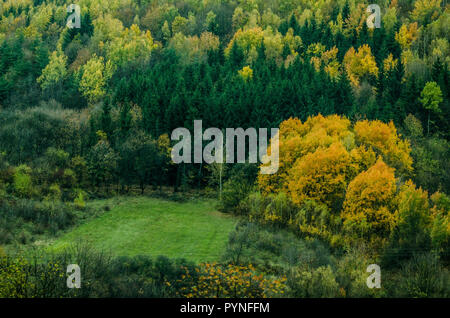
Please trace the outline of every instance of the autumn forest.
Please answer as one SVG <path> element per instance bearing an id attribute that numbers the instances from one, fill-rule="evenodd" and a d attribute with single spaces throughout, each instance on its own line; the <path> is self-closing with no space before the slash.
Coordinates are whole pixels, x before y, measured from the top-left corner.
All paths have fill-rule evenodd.
<path id="1" fill-rule="evenodd" d="M 130 0 L 0 0 L 0 298 L 117 297 L 197 298 L 344 297 L 450 297 L 450 29 L 450 4 L 442 0 Z M 173 163 L 173 130 L 182 126 L 193 133 L 195 120 L 202 120 L 204 128 L 278 128 L 279 168 L 275 174 L 262 174 L 260 169 L 265 163 Z M 67 264 L 80 264 L 82 288 L 66 286 Z M 370 263 L 381 269 L 382 283 L 371 286 L 367 279 Z M 380 25 L 370 24 L 371 4 L 381 9 L 371 18 Z M 80 10 L 68 8 L 73 2 Z"/>

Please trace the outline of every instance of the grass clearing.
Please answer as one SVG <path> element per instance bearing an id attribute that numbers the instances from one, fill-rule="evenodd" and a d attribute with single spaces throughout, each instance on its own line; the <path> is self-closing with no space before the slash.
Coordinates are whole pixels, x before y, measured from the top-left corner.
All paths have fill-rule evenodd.
<path id="1" fill-rule="evenodd" d="M 215 208 L 213 200 L 199 200 L 184 202 L 173 202 L 159 199 L 144 197 L 117 197 L 112 199 L 92 201 L 88 204 L 92 207 L 101 209 L 108 205 L 111 210 L 92 220 L 64 234 L 50 245 L 51 249 L 60 249 L 70 244 L 78 241 L 89 242 L 94 248 L 112 253 L 116 255 L 148 255 L 153 256 L 164 255 L 171 258 L 184 258 L 197 262 L 202 262 L 218 260 L 224 251 L 230 231 L 234 229 L 237 220 L 229 215 L 218 212 Z"/>

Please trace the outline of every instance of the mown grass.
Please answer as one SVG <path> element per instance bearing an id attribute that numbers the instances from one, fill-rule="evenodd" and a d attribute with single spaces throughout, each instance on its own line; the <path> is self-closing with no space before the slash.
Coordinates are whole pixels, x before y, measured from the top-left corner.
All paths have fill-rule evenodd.
<path id="1" fill-rule="evenodd" d="M 224 251 L 230 231 L 234 228 L 237 220 L 230 216 L 219 212 L 215 209 L 213 200 L 197 200 L 185 202 L 173 202 L 154 198 L 142 197 L 117 197 L 112 199 L 92 201 L 89 205 L 95 209 L 101 209 L 109 207 L 102 215 L 64 234 L 49 246 L 51 250 L 59 250 L 72 243 L 80 242 L 87 242 L 95 248 L 117 255 L 144 255 L 157 256 L 162 255 L 173 258 L 183 258 L 197 262 L 202 262 L 218 260 Z"/>

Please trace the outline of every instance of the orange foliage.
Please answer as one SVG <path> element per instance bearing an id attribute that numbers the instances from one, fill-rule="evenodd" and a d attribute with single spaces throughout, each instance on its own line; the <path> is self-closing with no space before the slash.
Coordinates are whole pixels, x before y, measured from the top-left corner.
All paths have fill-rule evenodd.
<path id="1" fill-rule="evenodd" d="M 358 121 L 353 127 L 348 119 L 335 115 L 325 117 L 319 114 L 303 123 L 297 119 L 290 119 L 281 123 L 279 134 L 280 169 L 276 175 L 258 175 L 258 185 L 263 195 L 285 193 L 288 199 L 301 210 L 305 210 L 301 225 L 309 229 L 313 226 L 315 230 L 329 232 L 331 228 L 339 227 L 340 217 L 344 221 L 347 232 L 358 237 L 365 237 L 377 244 L 382 243 L 397 224 L 398 204 L 396 177 L 409 175 L 412 171 L 412 162 L 409 143 L 401 139 L 393 123 L 386 124 L 379 121 Z M 325 207 L 320 209 L 305 209 L 305 205 L 312 201 Z M 313 221 L 321 217 L 331 223 L 315 226 Z M 313 214 L 320 212 L 322 216 Z M 332 236 L 330 231 L 326 236 Z"/>
<path id="2" fill-rule="evenodd" d="M 280 124 L 279 136 L 280 166 L 277 174 L 271 175 L 259 175 L 258 180 L 261 190 L 265 193 L 277 193 L 281 191 L 287 191 L 289 171 L 295 162 L 297 158 L 304 156 L 309 153 L 313 152 L 320 147 L 328 148 L 331 144 L 347 137 L 352 133 L 349 131 L 350 121 L 337 115 L 333 115 L 325 117 L 319 114 L 318 116 L 308 118 L 307 122 L 303 123 L 298 119 L 288 119 Z"/>
<path id="3" fill-rule="evenodd" d="M 286 286 L 285 284 L 286 278 L 274 279 L 267 279 L 261 274 L 257 274 L 255 269 L 251 264 L 247 266 L 240 266 L 231 264 L 224 266 L 214 263 L 210 264 L 206 263 L 197 268 L 194 276 L 185 267 L 186 274 L 182 275 L 182 279 L 180 283 L 190 282 L 187 287 L 182 287 L 179 291 L 179 296 L 190 298 L 206 297 L 219 298 L 264 298 L 284 294 Z"/>
<path id="4" fill-rule="evenodd" d="M 344 227 L 353 234 L 371 239 L 374 233 L 386 237 L 397 223 L 397 212 L 395 206 L 396 186 L 396 182 L 393 169 L 387 166 L 380 158 L 376 164 L 367 170 L 359 174 L 348 186 L 343 209 L 341 216 L 344 221 Z"/>
<path id="5" fill-rule="evenodd" d="M 306 154 L 305 156 L 297 160 L 290 172 L 288 180 L 288 186 L 292 201 L 297 204 L 304 202 L 304 200 L 309 199 L 324 203 L 330 207 L 336 202 L 343 200 L 346 187 L 351 175 L 354 174 L 355 168 L 351 163 L 351 158 L 349 154 L 341 143 L 333 143 L 329 148 L 318 148 L 315 152 Z"/>
<path id="6" fill-rule="evenodd" d="M 410 156 L 411 149 L 408 140 L 401 140 L 393 123 L 386 124 L 379 121 L 372 121 L 364 120 L 356 123 L 354 128 L 356 136 L 357 143 L 363 144 L 372 147 L 374 151 L 383 156 L 383 160 L 391 166 L 397 169 L 399 173 L 407 175 L 412 172 L 412 159 Z"/>
<path id="7" fill-rule="evenodd" d="M 353 85 L 358 86 L 363 78 L 370 76 L 378 77 L 378 68 L 374 57 L 371 52 L 371 48 L 366 44 L 364 44 L 357 51 L 352 47 L 348 50 L 344 57 L 344 61 L 343 62 L 348 76 Z"/>

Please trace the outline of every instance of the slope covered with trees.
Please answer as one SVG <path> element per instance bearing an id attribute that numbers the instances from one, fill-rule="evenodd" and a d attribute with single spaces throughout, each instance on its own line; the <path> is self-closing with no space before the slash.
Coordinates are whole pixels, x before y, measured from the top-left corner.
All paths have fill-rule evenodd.
<path id="1" fill-rule="evenodd" d="M 350 249 L 360 263 L 381 262 L 398 285 L 406 284 L 402 277 L 415 268 L 440 268 L 439 283 L 448 278 L 450 223 L 448 214 L 450 207 L 450 119 L 450 59 L 449 28 L 450 8 L 445 0 L 376 0 L 381 9 L 381 28 L 367 28 L 368 0 L 138 0 L 80 0 L 80 28 L 67 27 L 69 0 L 0 0 L 0 244 L 9 248 L 31 243 L 42 237 L 50 237 L 91 217 L 85 200 L 125 194 L 144 194 L 152 192 L 178 199 L 193 191 L 218 197 L 220 209 L 251 223 L 237 228 L 224 255 L 224 269 L 214 263 L 197 268 L 205 277 L 193 277 L 189 288 L 178 281 L 179 264 L 152 268 L 151 276 L 167 270 L 173 285 L 179 288 L 158 296 L 212 296 L 210 289 L 194 292 L 190 287 L 208 284 L 207 272 L 237 272 L 236 281 L 251 279 L 257 271 L 276 278 L 260 278 L 262 286 L 279 289 L 291 296 L 366 296 L 356 285 L 362 275 L 348 272 Z M 194 120 L 202 119 L 204 127 L 280 128 L 280 169 L 276 175 L 258 175 L 259 164 L 174 164 L 171 159 L 171 132 L 180 126 L 193 130 Z M 300 260 L 274 265 L 274 259 L 289 250 L 281 233 L 274 253 L 267 253 L 267 244 L 254 246 L 247 237 L 261 238 L 258 233 L 275 230 L 300 240 L 316 240 L 327 246 L 338 261 L 331 260 L 308 267 Z M 450 292 L 435 284 L 433 288 L 419 277 L 407 289 L 410 296 L 448 296 Z M 241 243 L 241 252 L 254 249 L 262 259 L 247 259 L 245 264 L 237 264 L 234 246 Z M 253 289 L 235 295 L 270 295 L 265 290 Z M 0 280 L 14 270 L 1 262 Z M 396 290 L 394 282 L 384 296 L 406 295 Z M 233 281 L 224 281 L 220 288 L 228 290 Z M 17 296 L 11 287 L 0 294 Z M 127 291 L 117 282 L 122 295 L 135 295 Z M 310 279 L 296 279 L 308 271 Z M 304 246 L 297 251 L 311 252 Z M 19 267 L 29 263 L 17 261 Z"/>

